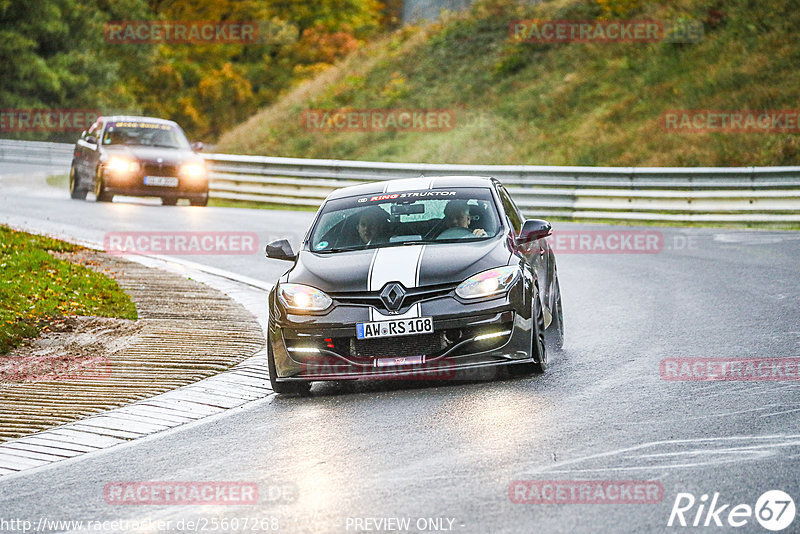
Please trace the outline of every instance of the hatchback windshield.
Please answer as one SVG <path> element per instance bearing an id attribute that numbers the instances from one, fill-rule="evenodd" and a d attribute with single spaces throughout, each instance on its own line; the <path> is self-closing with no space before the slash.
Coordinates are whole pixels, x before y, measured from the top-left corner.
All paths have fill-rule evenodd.
<path id="1" fill-rule="evenodd" d="M 311 250 L 322 253 L 400 245 L 412 243 L 429 244 L 488 239 L 498 234 L 501 227 L 491 192 L 488 188 L 453 188 L 380 194 L 332 200 L 325 204 L 312 234 Z"/>
<path id="2" fill-rule="evenodd" d="M 148 122 L 130 121 L 128 122 L 110 122 L 106 128 L 102 143 L 104 145 L 133 145 L 188 149 L 189 144 L 181 130 L 173 125 Z"/>

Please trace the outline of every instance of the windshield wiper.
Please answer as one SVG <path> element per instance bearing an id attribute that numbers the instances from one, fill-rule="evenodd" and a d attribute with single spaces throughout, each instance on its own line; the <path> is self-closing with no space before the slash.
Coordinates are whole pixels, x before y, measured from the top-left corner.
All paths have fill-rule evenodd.
<path id="1" fill-rule="evenodd" d="M 334 248 L 322 250 L 317 250 L 313 252 L 320 253 L 332 253 L 348 251 L 362 250 L 365 248 L 359 247 L 341 247 L 337 248 Z"/>

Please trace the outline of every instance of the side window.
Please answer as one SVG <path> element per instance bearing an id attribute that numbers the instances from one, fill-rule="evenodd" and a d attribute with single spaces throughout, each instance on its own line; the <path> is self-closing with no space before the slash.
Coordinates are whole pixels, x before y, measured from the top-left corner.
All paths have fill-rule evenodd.
<path id="1" fill-rule="evenodd" d="M 524 222 L 524 218 L 519 211 L 504 187 L 500 186 L 497 188 L 504 210 L 510 221 L 515 234 L 519 234 L 522 228 Z"/>

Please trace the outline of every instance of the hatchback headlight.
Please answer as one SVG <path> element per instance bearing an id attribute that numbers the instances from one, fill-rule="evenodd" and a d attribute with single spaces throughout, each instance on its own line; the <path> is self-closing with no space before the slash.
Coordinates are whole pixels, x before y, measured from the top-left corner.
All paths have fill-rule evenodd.
<path id="1" fill-rule="evenodd" d="M 460 298 L 469 299 L 487 297 L 504 293 L 517 281 L 520 276 L 520 269 L 516 266 L 507 266 L 491 269 L 474 275 L 463 282 L 456 289 L 456 293 Z"/>
<path id="2" fill-rule="evenodd" d="M 278 286 L 277 294 L 280 301 L 288 310 L 301 312 L 316 311 L 323 311 L 330 307 L 332 303 L 332 299 L 322 291 L 307 285 L 286 283 Z"/>

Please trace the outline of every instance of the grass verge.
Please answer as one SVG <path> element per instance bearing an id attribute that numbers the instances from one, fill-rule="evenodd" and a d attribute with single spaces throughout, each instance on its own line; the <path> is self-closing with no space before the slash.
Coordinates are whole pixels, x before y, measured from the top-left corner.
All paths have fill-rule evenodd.
<path id="1" fill-rule="evenodd" d="M 674 131 L 661 128 L 661 113 L 672 110 L 796 110 L 800 79 L 800 48 L 795 44 L 800 18 L 796 0 L 757 3 L 750 0 L 683 0 L 679 1 L 557 0 L 545 2 L 520 2 L 516 0 L 478 0 L 468 12 L 444 17 L 441 22 L 422 27 L 408 26 L 371 44 L 301 86 L 222 136 L 216 150 L 227 153 L 400 162 L 617 166 L 687 166 L 796 165 L 800 159 L 800 136 L 792 131 L 773 133 L 758 130 L 751 133 Z M 690 24 L 703 30 L 697 39 L 670 38 L 654 43 L 599 42 L 541 43 L 514 42 L 509 36 L 510 22 L 521 19 L 558 20 L 593 20 L 611 16 L 602 7 L 613 4 L 624 8 L 615 17 L 627 20 L 657 20 L 674 29 Z M 302 111 L 312 109 L 450 109 L 455 113 L 455 127 L 448 131 L 349 131 L 332 127 L 309 127 Z"/>
<path id="2" fill-rule="evenodd" d="M 98 316 L 138 319 L 134 304 L 113 279 L 84 267 L 53 257 L 49 252 L 75 252 L 81 247 L 53 239 L 15 231 L 5 226 L 0 226 L 0 355 L 5 354 L 28 338 L 37 336 L 41 331 L 71 315 Z"/>
<path id="3" fill-rule="evenodd" d="M 46 183 L 51 186 L 63 189 L 69 189 L 69 174 L 60 174 L 58 175 L 51 175 L 46 178 Z"/>

